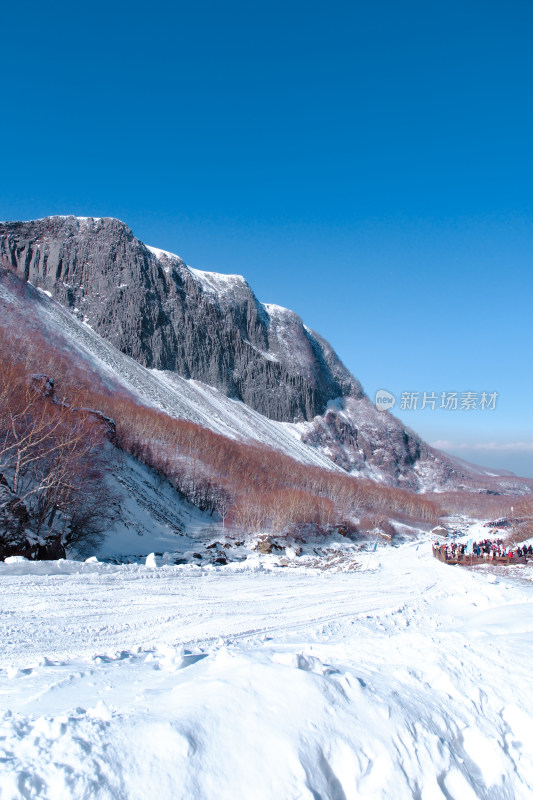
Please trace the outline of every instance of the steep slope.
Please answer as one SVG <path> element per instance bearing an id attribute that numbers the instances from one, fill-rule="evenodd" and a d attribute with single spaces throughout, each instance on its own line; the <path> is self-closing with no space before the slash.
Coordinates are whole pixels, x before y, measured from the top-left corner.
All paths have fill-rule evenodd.
<path id="1" fill-rule="evenodd" d="M 176 255 L 142 245 L 124 224 L 115 219 L 79 219 L 72 217 L 54 217 L 32 222 L 0 223 L 0 254 L 20 276 L 43 290 L 26 294 L 27 318 L 34 316 L 40 329 L 62 330 L 72 350 L 92 364 L 112 386 L 121 385 L 144 402 L 158 407 L 173 416 L 190 420 L 223 435 L 265 443 L 305 463 L 343 470 L 387 484 L 422 491 L 463 488 L 496 491 L 532 491 L 529 481 L 493 476 L 495 472 L 471 467 L 432 448 L 388 412 L 378 412 L 326 341 L 305 327 L 293 311 L 258 302 L 244 278 L 199 271 L 186 266 Z M 9 305 L 23 301 L 3 275 L 3 301 Z"/>
<path id="2" fill-rule="evenodd" d="M 246 281 L 239 275 L 222 276 L 188 268 L 179 257 L 143 245 L 125 224 L 115 219 L 53 217 L 31 222 L 1 223 L 0 228 L 0 253 L 22 277 L 50 293 L 117 348 L 147 367 L 176 372 L 183 377 L 200 380 L 247 404 L 268 418 L 280 421 L 308 420 L 323 412 L 328 401 L 342 395 L 362 395 L 361 387 L 339 360 L 329 345 L 305 327 L 294 312 L 259 303 Z"/>
<path id="3" fill-rule="evenodd" d="M 324 452 L 301 442 L 296 426 L 269 420 L 240 401 L 229 398 L 216 389 L 196 381 L 185 379 L 175 373 L 147 369 L 117 349 L 41 290 L 20 282 L 10 271 L 0 267 L 0 325 L 18 326 L 24 323 L 26 335 L 33 328 L 37 330 L 75 361 L 77 365 L 84 365 L 89 374 L 96 374 L 110 391 L 124 390 L 143 404 L 159 408 L 174 417 L 188 420 L 233 439 L 255 440 L 274 448 L 306 464 L 331 469 L 338 469 Z"/>

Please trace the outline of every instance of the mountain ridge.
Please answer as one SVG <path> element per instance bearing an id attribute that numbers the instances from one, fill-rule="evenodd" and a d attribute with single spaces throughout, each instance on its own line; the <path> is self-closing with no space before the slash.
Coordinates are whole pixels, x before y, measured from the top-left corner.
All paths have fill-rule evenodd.
<path id="1" fill-rule="evenodd" d="M 217 287 L 212 286 L 213 274 L 189 268 L 178 256 L 143 245 L 124 222 L 111 218 L 48 217 L 41 220 L 0 224 L 0 256 L 5 258 L 23 278 L 48 291 L 114 345 L 147 367 L 171 371 L 215 386 L 230 396 L 238 398 L 269 418 L 279 421 L 309 420 L 325 410 L 328 401 L 344 394 L 362 394 L 362 387 L 340 361 L 329 344 L 305 327 L 294 311 L 279 312 L 277 307 L 260 304 L 243 276 L 217 276 Z"/>
<path id="2" fill-rule="evenodd" d="M 193 421 L 226 435 L 264 441 L 308 463 L 329 461 L 332 467 L 382 483 L 424 492 L 468 488 L 475 491 L 507 491 L 510 484 L 522 487 L 521 479 L 495 479 L 434 449 L 390 413 L 378 411 L 326 340 L 306 327 L 296 313 L 273 304 L 260 304 L 243 276 L 225 276 L 190 268 L 176 255 L 142 244 L 126 224 L 111 218 L 48 217 L 38 221 L 0 223 L 0 255 L 18 276 L 57 300 L 66 310 L 58 324 L 72 328 L 68 319 L 86 323 L 70 331 L 76 340 L 93 330 L 90 347 L 100 353 L 104 341 L 150 371 L 142 378 L 135 377 L 143 402 L 154 403 L 172 415 Z M 112 352 L 103 359 L 119 364 Z M 134 368 L 122 365 L 128 375 Z"/>

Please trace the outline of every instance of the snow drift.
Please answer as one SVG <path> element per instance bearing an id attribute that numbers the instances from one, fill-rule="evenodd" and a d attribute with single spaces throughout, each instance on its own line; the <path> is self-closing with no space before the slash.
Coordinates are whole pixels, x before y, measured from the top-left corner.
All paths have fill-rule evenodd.
<path id="1" fill-rule="evenodd" d="M 337 800 L 367 798 L 449 800 L 530 798 L 533 779 L 530 678 L 533 636 L 532 584 L 447 567 L 430 558 L 429 545 L 411 546 L 372 555 L 368 570 L 349 574 L 276 569 L 269 571 L 129 566 L 58 562 L 47 565 L 18 562 L 0 566 L 2 654 L 0 664 L 0 789 L 5 798 L 179 798 L 220 799 L 240 797 Z"/>

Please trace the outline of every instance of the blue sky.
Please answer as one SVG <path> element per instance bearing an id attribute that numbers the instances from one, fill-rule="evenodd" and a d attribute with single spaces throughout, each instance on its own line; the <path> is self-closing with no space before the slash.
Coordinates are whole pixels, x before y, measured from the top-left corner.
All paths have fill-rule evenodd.
<path id="1" fill-rule="evenodd" d="M 533 102 L 533 6 L 529 0 L 420 2 L 194 3 L 29 4 L 3 9 L 4 118 L 0 138 L 4 158 L 0 186 L 0 219 L 26 219 L 58 213 L 120 217 L 147 243 L 177 252 L 194 267 L 245 274 L 260 299 L 291 307 L 331 342 L 371 396 L 381 387 L 393 392 L 498 391 L 495 411 L 398 411 L 398 416 L 431 442 L 437 441 L 463 457 L 533 476 L 532 273 Z"/>

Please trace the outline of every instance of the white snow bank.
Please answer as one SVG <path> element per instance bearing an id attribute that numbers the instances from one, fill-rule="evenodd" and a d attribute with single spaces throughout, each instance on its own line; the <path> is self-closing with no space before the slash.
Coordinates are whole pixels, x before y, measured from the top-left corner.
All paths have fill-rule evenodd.
<path id="1" fill-rule="evenodd" d="M 3 789 L 15 796 L 22 785 L 34 797 L 185 798 L 329 798 L 380 798 L 438 797 L 441 786 L 456 798 L 477 797 L 476 787 L 501 787 L 514 766 L 501 745 L 478 729 L 468 709 L 460 713 L 455 703 L 446 710 L 403 671 L 384 676 L 360 664 L 350 668 L 302 653 L 264 649 L 251 654 L 222 649 L 217 654 L 188 664 L 179 650 L 175 661 L 168 652 L 103 661 L 94 683 L 94 668 L 83 667 L 66 681 L 61 669 L 52 692 L 36 689 L 42 713 L 35 715 L 16 714 L 3 719 L 0 729 L 9 758 L 9 772 L 4 773 Z M 45 664 L 40 673 L 57 669 Z"/>
<path id="2" fill-rule="evenodd" d="M 0 750 L 0 796 L 39 798 L 224 799 L 228 798 L 354 800 L 360 798 L 442 800 L 529 798 L 533 784 L 532 699 L 529 688 L 533 650 L 533 587 L 441 564 L 431 557 L 429 545 L 379 551 L 380 571 L 337 573 L 258 569 L 259 557 L 240 569 L 188 570 L 182 567 L 113 566 L 91 563 L 54 562 L 42 573 L 30 562 L 5 564 L 0 570 Z"/>

